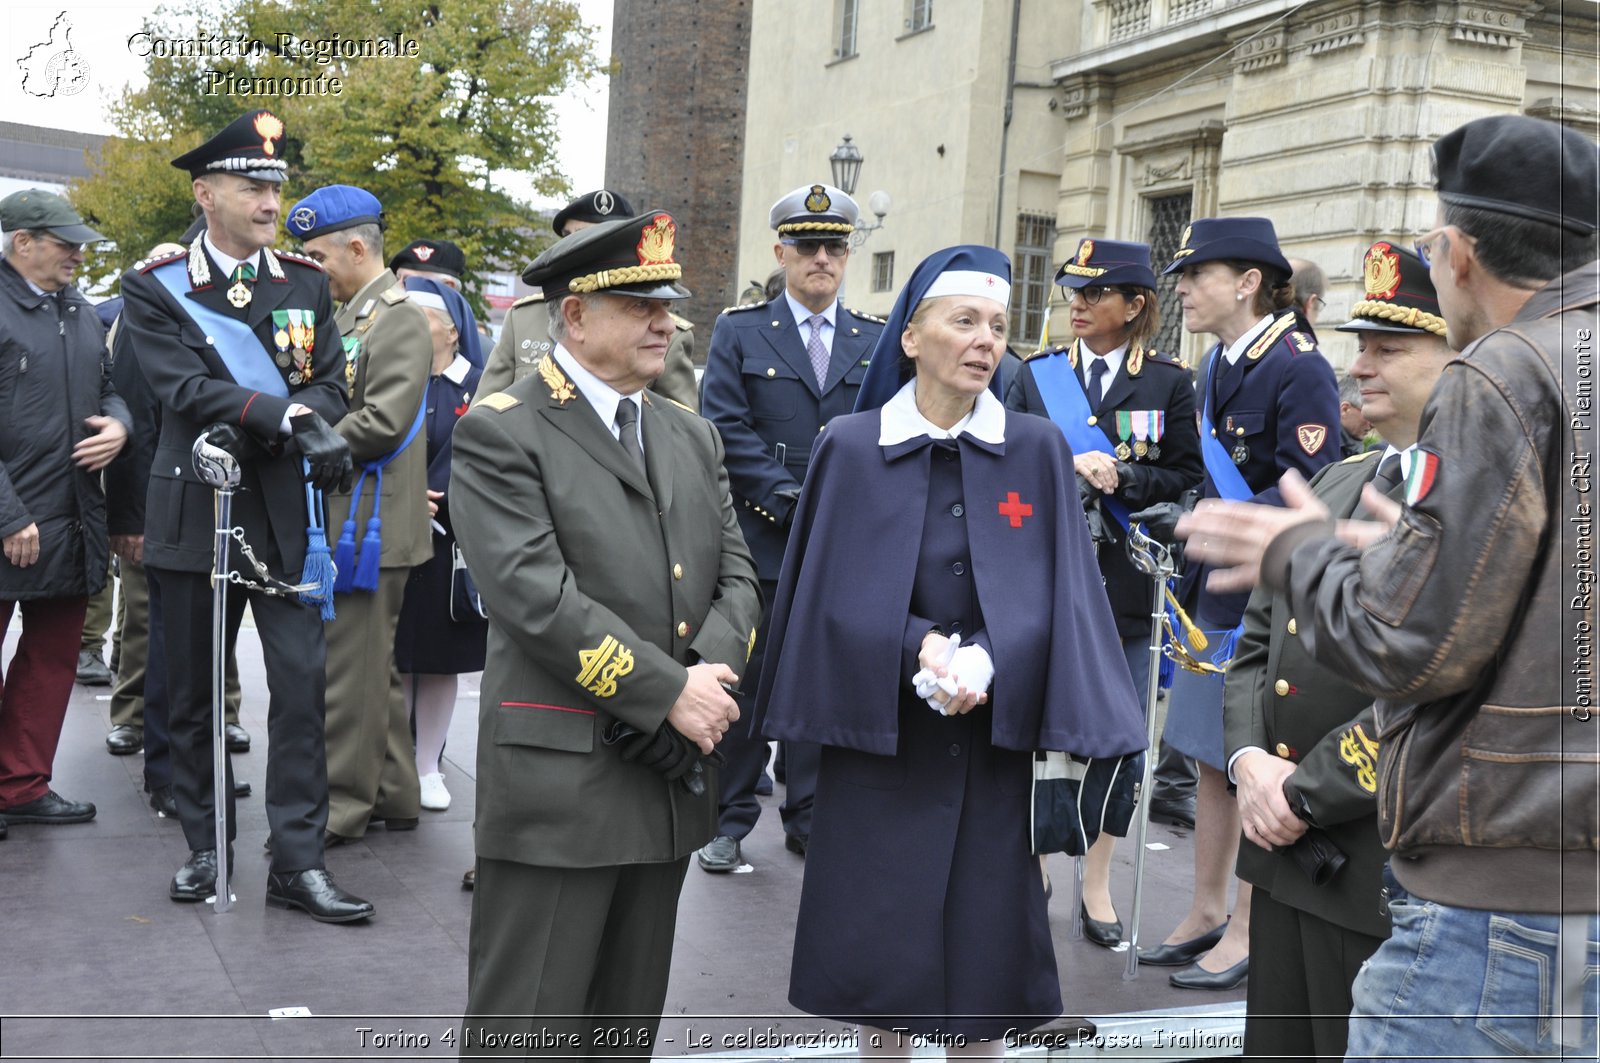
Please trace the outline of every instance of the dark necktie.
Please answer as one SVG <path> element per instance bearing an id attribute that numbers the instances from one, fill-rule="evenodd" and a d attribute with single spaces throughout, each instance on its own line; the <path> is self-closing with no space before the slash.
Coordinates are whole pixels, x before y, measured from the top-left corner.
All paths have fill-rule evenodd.
<path id="1" fill-rule="evenodd" d="M 1401 484 L 1401 455 L 1397 452 L 1382 459 L 1379 467 L 1371 482 L 1372 486 L 1386 497 L 1395 498 L 1395 489 Z M 1372 514 L 1365 505 L 1361 503 L 1353 516 L 1357 519 L 1370 519 Z"/>
<path id="2" fill-rule="evenodd" d="M 1088 368 L 1088 384 L 1086 389 L 1089 407 L 1092 412 L 1097 411 L 1101 403 L 1103 395 L 1103 378 L 1106 371 L 1106 362 L 1104 358 L 1091 356 Z"/>
<path id="3" fill-rule="evenodd" d="M 639 410 L 632 399 L 623 399 L 618 403 L 614 422 L 619 434 L 619 442 L 641 471 L 645 470 L 644 458 L 637 429 Z"/>

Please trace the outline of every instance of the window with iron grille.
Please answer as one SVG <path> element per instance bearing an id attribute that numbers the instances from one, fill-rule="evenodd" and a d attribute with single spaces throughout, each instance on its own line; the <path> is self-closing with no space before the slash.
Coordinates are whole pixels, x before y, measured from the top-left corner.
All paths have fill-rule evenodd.
<path id="1" fill-rule="evenodd" d="M 874 253 L 872 257 L 872 280 L 871 291 L 876 292 L 888 292 L 893 290 L 894 284 L 894 252 L 888 252 Z"/>
<path id="2" fill-rule="evenodd" d="M 909 7 L 909 15 L 906 21 L 906 28 L 908 32 L 914 32 L 930 28 L 932 24 L 932 0 L 911 0 Z"/>
<path id="3" fill-rule="evenodd" d="M 1043 333 L 1053 275 L 1053 247 L 1056 236 L 1055 218 L 1046 215 L 1018 213 L 1017 236 L 1013 262 L 1012 311 L 1010 321 L 1010 345 L 1020 352 L 1035 349 Z"/>
<path id="4" fill-rule="evenodd" d="M 1160 271 L 1168 264 L 1181 245 L 1182 233 L 1191 220 L 1192 204 L 1192 191 L 1187 191 L 1149 198 L 1148 203 L 1150 222 L 1146 240 L 1151 245 L 1153 263 L 1158 279 L 1158 303 L 1162 323 L 1153 343 L 1156 350 L 1173 357 L 1179 357 L 1183 335 L 1181 307 L 1176 291 L 1177 275 L 1163 276 Z"/>
<path id="5" fill-rule="evenodd" d="M 838 22 L 839 34 L 835 53 L 838 58 L 846 58 L 856 54 L 858 0 L 839 0 L 839 18 Z"/>

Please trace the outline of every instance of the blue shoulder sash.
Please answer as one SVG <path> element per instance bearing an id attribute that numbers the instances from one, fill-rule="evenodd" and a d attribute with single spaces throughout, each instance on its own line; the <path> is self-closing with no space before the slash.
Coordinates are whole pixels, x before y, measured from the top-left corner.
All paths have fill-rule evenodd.
<path id="1" fill-rule="evenodd" d="M 1067 356 L 1048 356 L 1030 361 L 1035 381 L 1050 417 L 1062 430 L 1074 453 L 1100 452 L 1114 457 L 1114 451 L 1104 433 L 1087 421 L 1093 415 L 1081 383 Z M 1101 495 L 1100 500 L 1107 513 L 1126 531 L 1128 524 L 1129 508 L 1111 495 Z"/>
<path id="2" fill-rule="evenodd" d="M 1205 391 L 1200 426 L 1200 435 L 1204 467 L 1220 497 L 1230 501 L 1248 500 L 1254 495 L 1227 451 L 1218 440 L 1210 414 L 1212 396 L 1215 389 L 1214 374 L 1221 356 L 1222 347 L 1214 347 L 1208 360 L 1205 375 Z"/>
<path id="3" fill-rule="evenodd" d="M 175 258 L 172 262 L 157 267 L 150 272 L 174 298 L 179 307 L 215 341 L 214 347 L 235 383 L 252 390 L 282 398 L 289 396 L 287 383 L 259 338 L 244 321 L 227 315 L 187 297 L 190 290 L 186 264 L 184 258 Z"/>

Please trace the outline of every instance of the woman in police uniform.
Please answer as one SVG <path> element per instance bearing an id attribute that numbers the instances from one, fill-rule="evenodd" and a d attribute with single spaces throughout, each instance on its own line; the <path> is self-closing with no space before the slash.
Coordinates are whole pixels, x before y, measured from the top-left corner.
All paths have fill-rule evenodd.
<path id="1" fill-rule="evenodd" d="M 1176 273 L 1186 331 L 1215 335 L 1217 342 L 1204 357 L 1197 391 L 1204 476 L 1202 496 L 1281 504 L 1277 480 L 1290 467 L 1308 478 L 1339 456 L 1338 392 L 1334 373 L 1312 339 L 1294 328 L 1292 271 L 1279 248 L 1271 221 L 1264 218 L 1214 218 L 1194 220 L 1166 273 Z M 1172 984 L 1185 988 L 1232 989 L 1248 975 L 1249 884 L 1240 881 L 1232 920 L 1227 919 L 1227 888 L 1239 842 L 1237 805 L 1229 794 L 1222 734 L 1222 667 L 1249 595 L 1216 595 L 1205 589 L 1208 568 L 1190 569 L 1186 590 L 1191 611 L 1216 652 L 1206 675 L 1180 668 L 1173 686 L 1165 741 L 1201 764 L 1196 820 L 1194 894 L 1189 911 L 1160 947 L 1141 953 L 1140 962 L 1165 966 L 1195 965 L 1172 975 Z"/>
<path id="2" fill-rule="evenodd" d="M 1151 582 L 1134 568 L 1121 545 L 1127 514 L 1157 503 L 1174 502 L 1203 477 L 1191 373 L 1178 362 L 1147 348 L 1160 323 L 1149 244 L 1085 238 L 1055 277 L 1067 295 L 1073 341 L 1030 356 L 1010 382 L 1006 395 L 1007 408 L 1053 418 L 1067 435 L 1086 500 L 1096 500 L 1104 526 L 1116 541 L 1099 544 L 1098 562 L 1134 686 L 1143 704 L 1149 668 Z M 1110 948 L 1121 942 L 1122 928 L 1109 893 L 1110 864 L 1115 838 L 1103 833 L 1084 859 L 1083 928 L 1089 941 Z"/>

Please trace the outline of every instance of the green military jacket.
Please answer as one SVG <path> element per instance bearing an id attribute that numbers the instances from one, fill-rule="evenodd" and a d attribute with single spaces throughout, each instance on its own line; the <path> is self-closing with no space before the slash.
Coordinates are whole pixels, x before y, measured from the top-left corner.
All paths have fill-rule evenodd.
<path id="1" fill-rule="evenodd" d="M 500 391 L 532 372 L 542 358 L 555 348 L 549 337 L 549 311 L 543 295 L 529 295 L 514 303 L 503 324 L 500 336 L 487 361 L 479 387 L 479 396 L 485 396 Z M 651 391 L 680 403 L 693 411 L 698 411 L 698 388 L 694 370 L 694 343 L 693 324 L 674 313 L 675 332 L 667 353 L 664 372 L 650 387 Z"/>
<path id="2" fill-rule="evenodd" d="M 345 382 L 350 410 L 334 427 L 349 444 L 359 478 L 363 463 L 379 458 L 400 446 L 411 429 L 424 398 L 432 364 L 432 342 L 426 313 L 413 302 L 391 271 L 385 270 L 336 311 L 335 318 L 345 349 Z M 411 568 L 432 557 L 432 538 L 427 505 L 427 442 L 425 425 L 404 449 L 383 467 L 381 568 Z M 329 544 L 334 544 L 349 513 L 354 487 L 351 492 L 327 492 Z M 362 487 L 354 534 L 359 546 L 373 511 L 377 477 L 369 472 Z"/>
<path id="3" fill-rule="evenodd" d="M 701 660 L 724 663 L 743 676 L 761 611 L 758 578 L 735 517 L 719 438 L 712 424 L 667 400 L 647 398 L 641 419 L 648 476 L 640 470 L 551 356 L 545 355 L 532 373 L 500 393 L 485 395 L 456 425 L 450 494 L 454 528 L 490 615 L 487 659 L 481 685 L 475 839 L 480 857 L 556 867 L 588 867 L 682 859 L 713 837 L 717 816 L 716 770 L 708 767 L 706 793 L 698 796 L 646 767 L 625 761 L 605 737 L 616 720 L 653 734 L 687 683 L 686 666 Z"/>
<path id="4" fill-rule="evenodd" d="M 1247 839 L 1239 844 L 1238 876 L 1269 892 L 1275 900 L 1370 936 L 1387 937 L 1391 924 L 1380 903 L 1380 871 L 1388 856 L 1376 827 L 1376 774 L 1377 746 L 1371 712 L 1372 699 L 1306 655 L 1285 595 L 1272 595 L 1260 587 L 1251 596 L 1244 617 L 1244 629 L 1226 674 L 1224 701 L 1224 739 L 1229 759 L 1242 748 L 1253 745 L 1298 764 L 1290 779 L 1306 801 L 1313 820 L 1348 858 L 1346 866 L 1327 884 L 1316 887 L 1287 850 L 1268 852 Z M 1383 451 L 1376 449 L 1325 467 L 1310 483 L 1335 518 L 1349 518 L 1356 510 L 1363 486 L 1374 477 Z"/>

